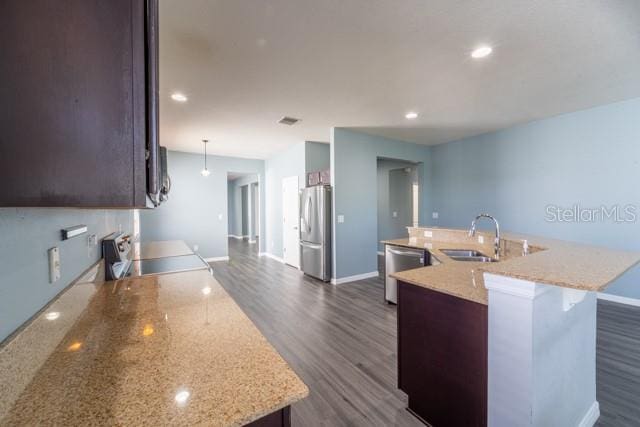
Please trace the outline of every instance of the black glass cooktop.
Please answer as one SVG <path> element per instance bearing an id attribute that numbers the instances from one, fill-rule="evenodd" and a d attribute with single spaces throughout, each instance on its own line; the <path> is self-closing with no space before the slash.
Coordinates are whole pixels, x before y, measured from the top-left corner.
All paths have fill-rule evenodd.
<path id="1" fill-rule="evenodd" d="M 183 256 L 177 256 L 160 258 L 143 260 L 138 260 L 132 261 L 131 266 L 127 275 L 130 276 L 140 276 L 193 270 L 208 269 L 209 267 L 198 255 L 185 255 Z"/>

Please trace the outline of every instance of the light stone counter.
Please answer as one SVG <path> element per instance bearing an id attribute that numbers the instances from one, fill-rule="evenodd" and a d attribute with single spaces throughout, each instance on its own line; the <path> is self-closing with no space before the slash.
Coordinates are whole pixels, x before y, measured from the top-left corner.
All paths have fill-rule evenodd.
<path id="1" fill-rule="evenodd" d="M 429 250 L 442 264 L 392 274 L 394 278 L 416 285 L 426 287 L 479 303 L 487 304 L 487 291 L 484 285 L 483 272 L 525 280 L 587 291 L 602 291 L 610 283 L 640 261 L 640 253 L 620 251 L 551 239 L 512 233 L 503 233 L 501 257 L 499 262 L 485 263 L 452 260 L 440 251 L 440 249 L 475 249 L 489 256 L 493 256 L 493 233 L 479 232 L 475 238 L 467 237 L 467 230 L 415 227 L 409 227 L 410 238 L 383 241 L 383 243 L 425 249 Z M 529 255 L 522 257 L 522 242 L 526 239 L 529 245 Z M 484 244 L 478 243 L 478 236 L 482 236 Z M 431 233 L 431 237 L 425 237 L 425 232 Z"/>
<path id="2" fill-rule="evenodd" d="M 3 391 L 0 403 L 0 425 L 201 425 L 232 426 L 246 424 L 287 406 L 307 396 L 308 388 L 267 341 L 233 300 L 206 270 L 151 276 L 100 283 L 101 274 L 94 274 L 93 281 L 82 281 L 72 286 L 0 350 L 0 387 Z"/>

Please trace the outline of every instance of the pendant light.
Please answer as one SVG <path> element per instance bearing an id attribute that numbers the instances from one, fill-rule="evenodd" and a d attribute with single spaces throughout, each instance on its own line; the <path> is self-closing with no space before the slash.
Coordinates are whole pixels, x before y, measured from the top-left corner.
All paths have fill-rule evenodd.
<path id="1" fill-rule="evenodd" d="M 207 152 L 206 150 L 207 144 L 209 141 L 210 140 L 203 139 L 202 141 L 204 144 L 204 167 L 201 171 L 201 175 L 204 177 L 206 177 L 210 175 L 210 172 L 207 167 Z"/>

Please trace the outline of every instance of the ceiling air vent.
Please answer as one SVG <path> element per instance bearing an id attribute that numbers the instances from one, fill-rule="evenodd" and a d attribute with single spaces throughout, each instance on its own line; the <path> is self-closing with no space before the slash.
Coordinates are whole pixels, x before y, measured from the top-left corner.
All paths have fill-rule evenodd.
<path id="1" fill-rule="evenodd" d="M 278 123 L 291 126 L 292 125 L 296 124 L 296 123 L 301 120 L 296 118 L 285 116 L 278 121 Z"/>

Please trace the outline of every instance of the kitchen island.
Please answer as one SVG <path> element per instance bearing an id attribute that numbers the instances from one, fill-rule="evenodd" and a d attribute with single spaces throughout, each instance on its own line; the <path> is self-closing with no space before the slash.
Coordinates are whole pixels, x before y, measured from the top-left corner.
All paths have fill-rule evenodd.
<path id="1" fill-rule="evenodd" d="M 555 240 L 515 234 L 502 235 L 500 262 L 455 261 L 446 255 L 442 249 L 473 249 L 488 255 L 493 254 L 493 243 L 493 235 L 481 233 L 475 238 L 468 237 L 466 230 L 409 227 L 409 238 L 387 241 L 383 243 L 428 250 L 440 264 L 392 274 L 398 281 L 398 369 L 399 387 L 409 394 L 409 409 L 424 420 L 435 425 L 548 426 L 591 426 L 600 416 L 595 391 L 596 294 L 640 260 L 640 254 L 606 249 Z M 526 239 L 528 255 L 523 256 L 523 244 Z"/>
<path id="2" fill-rule="evenodd" d="M 0 407 L 0 425 L 199 425 L 236 426 L 254 423 L 258 425 L 289 425 L 291 404 L 307 396 L 309 390 L 207 270 L 201 270 L 102 282 L 103 271 L 91 271 L 73 285 L 0 349 L 0 387 L 3 391 Z"/>

